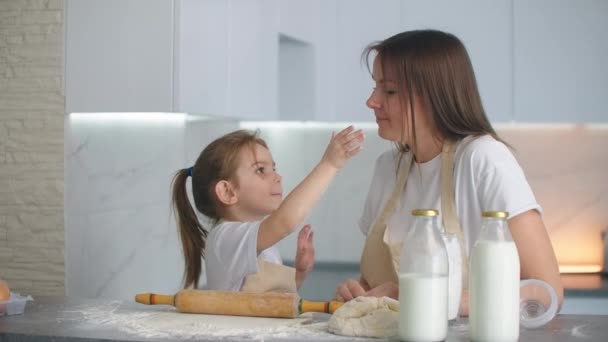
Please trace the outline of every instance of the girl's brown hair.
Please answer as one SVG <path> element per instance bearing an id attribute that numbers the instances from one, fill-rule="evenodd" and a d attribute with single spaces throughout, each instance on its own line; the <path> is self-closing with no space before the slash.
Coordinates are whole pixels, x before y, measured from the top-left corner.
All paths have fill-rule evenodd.
<path id="1" fill-rule="evenodd" d="M 197 287 L 202 267 L 202 259 L 205 254 L 205 242 L 209 230 L 204 227 L 198 219 L 195 211 L 191 205 L 187 195 L 186 182 L 190 171 L 192 179 L 192 191 L 195 205 L 197 210 L 211 220 L 212 224 L 216 224 L 221 218 L 221 210 L 220 203 L 215 193 L 215 185 L 222 180 L 232 180 L 238 165 L 238 156 L 241 150 L 246 147 L 254 148 L 255 143 L 267 148 L 265 141 L 260 138 L 258 133 L 245 130 L 238 130 L 223 136 L 213 141 L 202 151 L 193 167 L 179 170 L 173 177 L 172 186 L 172 204 L 182 244 L 185 265 L 184 278 L 184 288 Z"/>
<path id="2" fill-rule="evenodd" d="M 432 121 L 444 139 L 456 141 L 470 135 L 478 136 L 488 134 L 501 141 L 488 120 L 481 101 L 472 64 L 463 43 L 454 35 L 436 30 L 415 30 L 397 34 L 382 41 L 370 44 L 363 52 L 362 57 L 369 70 L 369 60 L 371 52 L 375 52 L 380 59 L 384 75 L 390 74 L 395 75 L 397 84 L 401 94 L 402 103 L 409 107 L 412 116 L 405 121 L 411 123 L 409 127 L 412 138 L 410 142 L 414 147 L 398 143 L 401 151 L 416 150 L 415 113 L 412 99 L 419 98 L 429 107 Z"/>

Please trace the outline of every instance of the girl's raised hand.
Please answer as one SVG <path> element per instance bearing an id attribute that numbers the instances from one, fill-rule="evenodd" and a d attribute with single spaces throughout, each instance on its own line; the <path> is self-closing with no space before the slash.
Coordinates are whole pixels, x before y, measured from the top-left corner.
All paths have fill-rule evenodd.
<path id="1" fill-rule="evenodd" d="M 349 126 L 338 133 L 332 132 L 332 137 L 322 158 L 321 162 L 325 162 L 338 169 L 342 168 L 349 159 L 360 152 L 362 148 L 362 143 L 365 137 L 362 130 L 355 130 L 353 126 Z"/>
<path id="2" fill-rule="evenodd" d="M 295 265 L 296 271 L 301 272 L 307 274 L 313 269 L 314 263 L 314 250 L 313 239 L 314 233 L 311 229 L 310 225 L 305 225 L 301 230 L 298 235 L 297 244 L 297 252 L 295 260 Z"/>

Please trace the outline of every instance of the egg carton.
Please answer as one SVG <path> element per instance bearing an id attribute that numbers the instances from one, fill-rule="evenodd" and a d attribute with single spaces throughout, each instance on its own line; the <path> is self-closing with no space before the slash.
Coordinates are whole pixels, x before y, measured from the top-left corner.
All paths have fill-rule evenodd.
<path id="1" fill-rule="evenodd" d="M 6 315 L 15 315 L 24 314 L 25 308 L 27 301 L 33 301 L 33 298 L 30 296 L 21 296 L 20 294 L 11 292 L 8 301 L 0 301 L 0 317 Z"/>

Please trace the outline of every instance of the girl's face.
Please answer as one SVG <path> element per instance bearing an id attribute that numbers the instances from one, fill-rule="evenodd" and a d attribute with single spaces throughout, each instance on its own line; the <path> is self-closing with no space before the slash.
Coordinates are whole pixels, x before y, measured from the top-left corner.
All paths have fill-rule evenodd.
<path id="1" fill-rule="evenodd" d="M 391 75 L 383 75 L 383 72 L 380 58 L 376 56 L 373 64 L 372 77 L 376 85 L 366 103 L 369 108 L 374 110 L 376 121 L 378 125 L 378 133 L 381 138 L 392 141 L 406 144 L 410 142 L 409 126 L 407 118 L 409 118 L 409 108 L 402 99 L 403 95 L 399 90 L 396 78 Z"/>
<path id="2" fill-rule="evenodd" d="M 241 150 L 238 157 L 238 167 L 235 174 L 236 180 L 236 192 L 238 200 L 236 209 L 244 216 L 253 219 L 260 219 L 278 208 L 283 199 L 282 178 L 276 171 L 275 164 L 269 150 L 261 145 L 255 143 L 252 148 L 246 147 Z"/>

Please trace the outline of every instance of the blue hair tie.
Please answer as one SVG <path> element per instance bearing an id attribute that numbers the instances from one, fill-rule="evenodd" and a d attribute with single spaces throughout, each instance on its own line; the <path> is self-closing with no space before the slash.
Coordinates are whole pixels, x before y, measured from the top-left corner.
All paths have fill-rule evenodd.
<path id="1" fill-rule="evenodd" d="M 189 167 L 191 168 L 188 168 L 188 176 L 192 177 L 193 171 L 193 167 Z"/>

